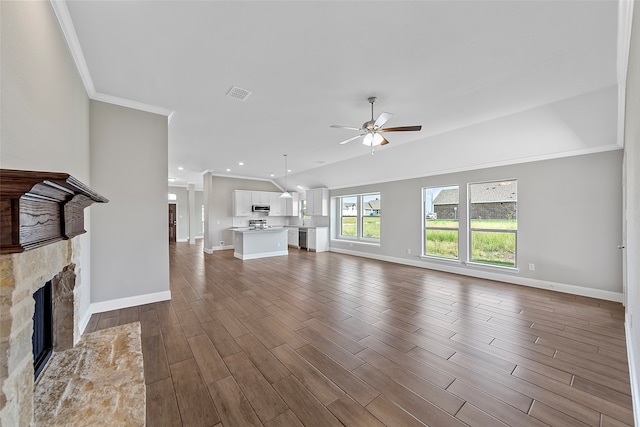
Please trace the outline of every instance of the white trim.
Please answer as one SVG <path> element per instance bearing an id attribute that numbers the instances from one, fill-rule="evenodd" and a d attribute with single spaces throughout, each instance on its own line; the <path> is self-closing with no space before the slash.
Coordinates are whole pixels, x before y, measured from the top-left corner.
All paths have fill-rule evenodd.
<path id="1" fill-rule="evenodd" d="M 629 368 L 629 375 L 631 379 L 631 392 L 635 425 L 640 427 L 640 384 L 636 381 L 634 379 L 638 378 L 638 368 L 635 364 L 635 350 L 633 346 L 632 334 L 631 330 L 632 326 L 631 318 L 631 314 L 627 312 L 625 316 L 625 330 L 628 362 Z"/>
<path id="2" fill-rule="evenodd" d="M 96 92 L 95 87 L 78 38 L 66 2 L 59 0 L 49 0 L 69 49 L 86 91 L 90 99 L 157 114 L 167 116 L 169 122 L 173 116 L 173 111 L 169 109 L 155 106 L 106 94 Z"/>
<path id="3" fill-rule="evenodd" d="M 90 306 L 85 312 L 85 314 L 81 320 L 80 321 L 78 326 L 79 328 L 80 334 L 81 336 L 84 332 L 89 322 L 92 315 L 91 308 Z M 74 344 L 75 346 L 75 341 Z"/>
<path id="4" fill-rule="evenodd" d="M 94 100 L 112 104 L 147 112 L 165 116 L 169 118 L 173 116 L 173 111 L 169 109 L 143 103 L 136 101 L 96 92 L 89 97 Z"/>
<path id="5" fill-rule="evenodd" d="M 439 264 L 426 262 L 422 260 L 414 260 L 348 250 L 339 248 L 331 247 L 329 251 L 333 252 L 379 260 L 417 267 L 429 269 L 485 279 L 549 290 L 617 302 L 622 302 L 623 297 L 622 293 L 583 287 L 574 285 L 513 276 L 508 274 L 511 271 L 506 271 L 501 274 L 483 269 L 464 268 L 453 265 Z"/>
<path id="6" fill-rule="evenodd" d="M 212 176 L 227 178 L 258 181 L 268 182 L 272 183 L 275 187 L 280 189 L 282 192 L 283 188 L 271 178 L 266 178 L 247 176 L 238 175 L 234 175 L 226 173 L 219 172 L 215 172 L 211 170 L 206 170 L 201 173 L 204 175 L 209 174 Z M 265 190 L 245 190 L 248 191 L 261 191 L 270 192 Z"/>
<path id="7" fill-rule="evenodd" d="M 90 98 L 95 94 L 95 88 L 87 65 L 72 21 L 65 1 L 57 0 L 49 0 L 55 14 L 69 49 L 86 90 Z"/>
<path id="8" fill-rule="evenodd" d="M 176 241 L 177 243 L 181 243 L 188 242 L 188 239 L 177 239 Z"/>
<path id="9" fill-rule="evenodd" d="M 625 116 L 626 106 L 626 84 L 618 84 L 618 102 L 617 109 L 618 113 L 617 122 L 617 131 L 616 142 L 619 147 L 624 147 Z"/>
<path id="10" fill-rule="evenodd" d="M 234 246 L 232 245 L 226 245 L 222 246 L 215 246 L 211 248 L 204 248 L 203 251 L 208 254 L 212 254 L 214 252 L 224 250 L 234 249 Z"/>
<path id="11" fill-rule="evenodd" d="M 330 239 L 331 242 L 361 246 L 376 247 L 381 247 L 381 244 L 378 242 L 369 241 L 353 239 L 349 239 L 345 238 L 342 236 L 339 237 Z"/>
<path id="12" fill-rule="evenodd" d="M 171 300 L 171 290 L 128 297 L 121 298 L 110 300 L 93 303 L 91 303 L 89 311 L 91 315 L 108 311 L 125 308 L 162 301 Z"/>
<path id="13" fill-rule="evenodd" d="M 620 147 L 624 146 L 625 115 L 626 107 L 626 84 L 628 69 L 628 63 L 631 39 L 631 33 L 633 17 L 633 11 L 634 1 L 630 0 L 618 0 L 618 24 L 616 65 L 618 89 L 617 143 Z"/>
<path id="14" fill-rule="evenodd" d="M 270 252 L 264 253 L 259 253 L 243 255 L 243 254 L 236 252 L 234 252 L 234 257 L 238 258 L 242 260 L 246 260 L 262 258 L 269 257 L 281 256 L 285 256 L 288 255 L 288 250 L 283 250 L 285 251 Z"/>

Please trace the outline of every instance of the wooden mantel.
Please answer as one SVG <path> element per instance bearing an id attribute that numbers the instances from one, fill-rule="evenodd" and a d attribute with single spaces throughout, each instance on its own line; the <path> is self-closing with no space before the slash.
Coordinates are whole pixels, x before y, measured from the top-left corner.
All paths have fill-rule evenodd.
<path id="1" fill-rule="evenodd" d="M 65 173 L 0 169 L 0 254 L 16 253 L 32 249 L 65 239 L 69 239 L 85 232 L 84 227 L 84 209 L 94 203 L 105 203 L 109 201 L 70 175 Z"/>

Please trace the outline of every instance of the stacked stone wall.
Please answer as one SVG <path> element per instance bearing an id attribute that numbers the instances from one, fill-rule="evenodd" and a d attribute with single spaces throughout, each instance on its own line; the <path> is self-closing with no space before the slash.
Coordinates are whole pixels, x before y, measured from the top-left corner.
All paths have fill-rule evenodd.
<path id="1" fill-rule="evenodd" d="M 49 245 L 21 253 L 0 256 L 0 420 L 0 426 L 27 426 L 32 424 L 34 411 L 33 400 L 33 392 L 34 376 L 32 347 L 33 317 L 35 305 L 33 293 L 71 264 L 71 241 L 64 240 Z M 70 322 L 75 323 L 72 316 Z"/>

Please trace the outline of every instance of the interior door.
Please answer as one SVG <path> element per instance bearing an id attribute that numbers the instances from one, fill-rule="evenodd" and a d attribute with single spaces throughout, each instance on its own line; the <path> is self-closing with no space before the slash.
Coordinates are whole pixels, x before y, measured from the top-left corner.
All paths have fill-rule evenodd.
<path id="1" fill-rule="evenodd" d="M 176 205 L 174 204 L 169 204 L 168 206 L 169 208 L 168 215 L 169 235 L 169 242 L 176 242 Z"/>

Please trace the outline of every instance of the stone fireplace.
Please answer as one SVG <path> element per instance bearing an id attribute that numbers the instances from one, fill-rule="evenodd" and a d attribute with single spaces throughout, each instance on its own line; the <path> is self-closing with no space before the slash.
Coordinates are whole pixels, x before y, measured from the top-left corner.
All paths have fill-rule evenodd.
<path id="1" fill-rule="evenodd" d="M 5 355 L 0 363 L 0 408 L 0 419 L 3 425 L 29 425 L 33 415 L 33 397 L 34 375 L 32 344 L 34 302 L 33 293 L 48 281 L 52 281 L 53 298 L 61 300 L 62 313 L 54 314 L 54 351 L 61 350 L 73 346 L 74 336 L 79 337 L 78 308 L 74 301 L 81 300 L 73 291 L 79 292 L 81 288 L 69 283 L 69 270 L 75 279 L 73 260 L 80 254 L 74 254 L 73 247 L 79 244 L 71 240 L 63 240 L 56 243 L 18 254 L 0 256 L 0 303 L 2 307 L 2 313 L 0 317 L 0 354 Z"/>
<path id="2" fill-rule="evenodd" d="M 108 201 L 67 174 L 22 171 L 0 170 L 0 421 L 0 425 L 31 425 L 34 414 L 34 374 L 32 342 L 34 306 L 33 294 L 48 282 L 52 281 L 53 309 L 53 349 L 58 351 L 70 348 L 81 337 L 79 305 L 82 289 L 79 278 L 81 244 L 79 235 L 84 232 L 83 209 L 95 202 Z"/>

